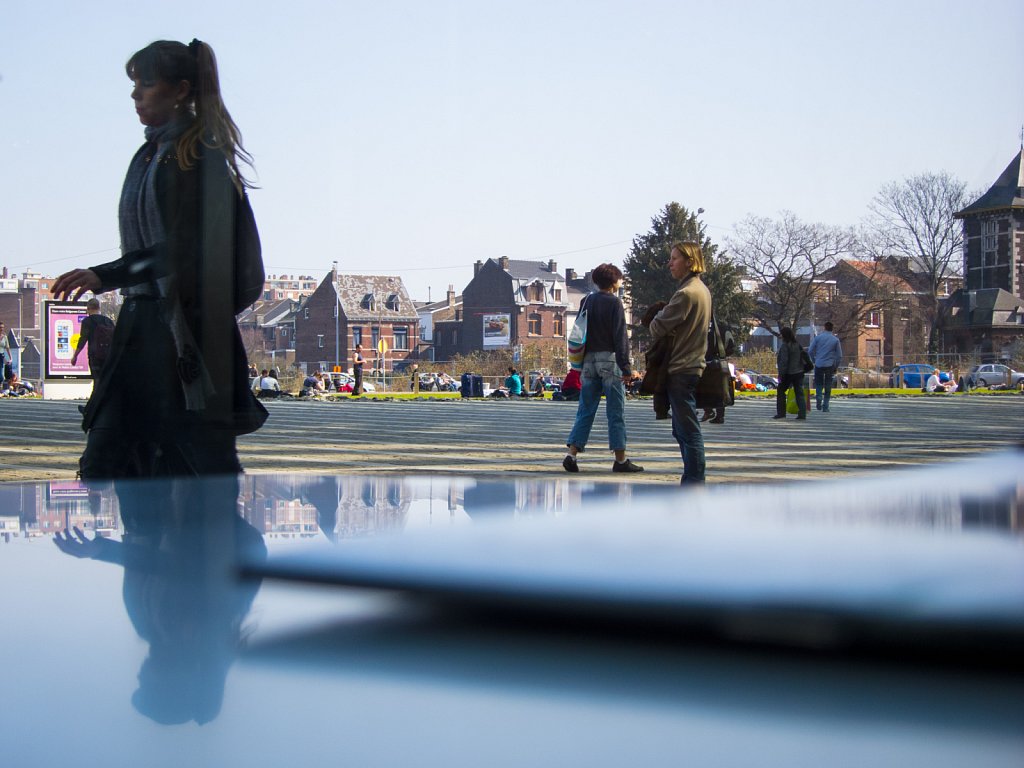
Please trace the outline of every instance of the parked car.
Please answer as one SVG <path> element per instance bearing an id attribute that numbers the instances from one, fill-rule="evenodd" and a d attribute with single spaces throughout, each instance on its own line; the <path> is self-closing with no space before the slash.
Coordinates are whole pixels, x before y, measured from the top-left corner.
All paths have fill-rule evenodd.
<path id="1" fill-rule="evenodd" d="M 902 387 L 922 389 L 926 384 L 927 380 L 937 368 L 932 364 L 901 364 L 894 367 L 890 373 L 889 380 L 889 387 L 897 387 L 902 376 Z M 940 383 L 945 383 L 950 381 L 952 377 L 951 373 L 940 371 L 939 378 Z"/>
<path id="2" fill-rule="evenodd" d="M 347 373 L 341 373 L 333 372 L 329 374 L 325 374 L 325 379 L 328 375 L 331 380 L 331 390 L 341 392 L 352 392 L 354 387 L 355 380 L 353 376 Z M 363 385 L 364 392 L 376 392 L 375 388 L 373 384 L 366 381 L 364 376 Z"/>
<path id="3" fill-rule="evenodd" d="M 419 373 L 420 391 L 459 391 L 459 384 L 454 379 L 446 374 L 436 374 L 432 372 Z"/>
<path id="4" fill-rule="evenodd" d="M 970 387 L 992 387 L 997 386 L 1002 387 L 1019 388 L 1024 380 L 1024 373 L 1016 371 L 1003 364 L 983 364 L 985 365 L 974 366 L 970 371 L 967 378 Z"/>

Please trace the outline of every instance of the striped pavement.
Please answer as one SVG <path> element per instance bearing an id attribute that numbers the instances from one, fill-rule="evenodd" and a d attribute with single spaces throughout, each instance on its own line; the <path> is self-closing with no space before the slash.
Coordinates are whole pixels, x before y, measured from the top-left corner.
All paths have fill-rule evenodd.
<path id="1" fill-rule="evenodd" d="M 248 472 L 310 472 L 340 474 L 439 473 L 565 475 L 560 464 L 576 404 L 527 400 L 374 401 L 345 399 L 335 402 L 287 400 L 267 402 L 271 416 L 265 428 L 238 441 L 242 462 Z M 1007 447 L 1024 438 L 1024 396 L 965 396 L 835 398 L 830 413 L 811 412 L 807 421 L 773 421 L 774 399 L 744 399 L 728 410 L 725 425 L 704 424 L 709 482 L 763 482 L 827 478 L 943 461 Z M 76 402 L 32 399 L 0 399 L 0 415 L 5 439 L 0 447 L 0 482 L 73 478 L 84 442 Z M 649 400 L 627 401 L 626 415 L 630 457 L 647 468 L 643 474 L 628 476 L 612 474 L 603 404 L 598 413 L 589 448 L 581 458 L 579 480 L 677 483 L 682 464 L 668 421 L 655 421 Z"/>

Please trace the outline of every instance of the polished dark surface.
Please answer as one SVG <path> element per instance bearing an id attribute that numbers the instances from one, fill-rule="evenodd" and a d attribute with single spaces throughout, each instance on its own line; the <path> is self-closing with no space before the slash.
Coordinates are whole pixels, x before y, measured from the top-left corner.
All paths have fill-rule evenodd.
<path id="1" fill-rule="evenodd" d="M 273 475 L 86 487 L 76 482 L 0 485 L 0 578 L 8 606 L 0 653 L 5 662 L 0 721 L 8 765 L 273 765 L 331 761 L 363 765 L 660 765 L 688 761 L 720 765 L 1019 765 L 1024 750 L 1023 679 L 1014 653 L 997 652 L 1001 641 L 1019 650 L 1024 621 L 1024 455 L 1011 451 L 966 463 L 834 484 L 718 488 L 694 494 L 642 486 L 551 480 Z"/>

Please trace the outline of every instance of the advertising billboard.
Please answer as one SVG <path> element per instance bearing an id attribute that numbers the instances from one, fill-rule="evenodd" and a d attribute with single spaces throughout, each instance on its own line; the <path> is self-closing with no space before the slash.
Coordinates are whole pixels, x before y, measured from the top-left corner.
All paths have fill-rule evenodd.
<path id="1" fill-rule="evenodd" d="M 89 379 L 89 368 L 87 355 L 84 349 L 73 366 L 71 362 L 76 346 L 79 340 L 82 322 L 87 317 L 86 304 L 82 302 L 59 302 L 45 301 L 43 305 L 43 326 L 46 332 L 44 356 L 44 379 Z"/>
<path id="2" fill-rule="evenodd" d="M 483 348 L 502 347 L 507 347 L 510 343 L 510 314 L 486 314 L 482 315 L 483 331 Z"/>

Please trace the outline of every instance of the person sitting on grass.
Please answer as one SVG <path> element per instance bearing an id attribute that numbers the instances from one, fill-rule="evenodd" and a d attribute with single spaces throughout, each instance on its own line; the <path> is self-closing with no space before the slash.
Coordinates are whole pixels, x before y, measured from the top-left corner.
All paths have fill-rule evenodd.
<path id="1" fill-rule="evenodd" d="M 955 392 L 957 388 L 957 384 L 951 380 L 944 383 L 940 378 L 940 370 L 934 369 L 933 373 L 927 380 L 924 391 L 931 393 L 937 392 L 944 393 L 948 393 Z"/>
<path id="2" fill-rule="evenodd" d="M 509 375 L 505 378 L 504 383 L 508 396 L 521 396 L 523 392 L 522 380 L 514 367 L 508 367 Z"/>
<path id="3" fill-rule="evenodd" d="M 32 395 L 34 394 L 34 388 L 32 383 L 21 381 L 17 373 L 12 372 L 10 376 L 4 384 L 3 389 L 0 395 L 7 397 L 18 397 Z"/>

